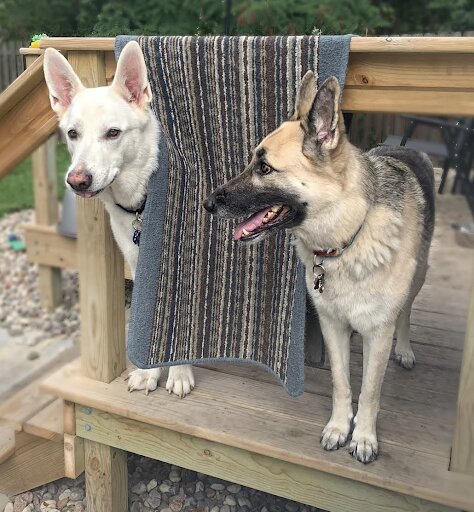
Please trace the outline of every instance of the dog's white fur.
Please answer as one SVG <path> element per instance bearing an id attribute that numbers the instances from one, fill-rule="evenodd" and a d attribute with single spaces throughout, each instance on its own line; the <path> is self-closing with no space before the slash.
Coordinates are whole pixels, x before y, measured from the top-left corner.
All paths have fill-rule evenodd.
<path id="1" fill-rule="evenodd" d="M 55 49 L 47 49 L 45 53 L 44 70 L 52 108 L 58 116 L 60 128 L 66 139 L 71 158 L 68 174 L 82 168 L 92 175 L 92 183 L 85 193 L 86 197 L 96 193 L 104 203 L 110 217 L 113 234 L 129 265 L 134 279 L 138 257 L 138 247 L 132 241 L 134 215 L 126 212 L 115 204 L 120 204 L 130 209 L 140 206 L 145 196 L 150 176 L 157 166 L 159 129 L 157 121 L 149 107 L 151 96 L 144 59 L 139 45 L 132 41 L 126 45 L 120 56 L 112 86 L 89 88 L 84 86 L 66 59 Z M 194 379 L 191 365 L 170 367 L 166 387 L 168 391 L 182 397 L 188 394 L 194 386 Z M 129 374 L 129 390 L 143 390 L 147 393 L 156 389 L 162 371 L 158 369 L 136 370 Z M 109 129 L 120 130 L 117 138 L 108 138 L 106 134 Z M 76 138 L 69 137 L 72 129 L 77 134 Z"/>

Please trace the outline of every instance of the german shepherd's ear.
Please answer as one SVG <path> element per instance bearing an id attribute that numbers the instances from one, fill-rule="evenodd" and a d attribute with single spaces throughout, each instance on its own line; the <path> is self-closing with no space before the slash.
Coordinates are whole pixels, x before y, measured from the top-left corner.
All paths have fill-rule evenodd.
<path id="1" fill-rule="evenodd" d="M 340 115 L 340 108 L 339 104 L 340 98 L 340 88 L 339 83 L 336 77 L 332 76 L 327 79 L 318 90 L 312 105 L 305 117 L 301 119 L 301 124 L 306 133 L 305 136 L 305 144 L 310 141 L 314 144 L 323 149 L 331 150 L 337 147 L 340 138 L 341 130 L 339 121 Z"/>
<path id="2" fill-rule="evenodd" d="M 147 71 L 142 51 L 139 45 L 136 41 L 130 41 L 124 47 L 118 59 L 116 71 L 112 86 L 126 101 L 139 107 L 145 110 L 152 98 L 151 90 L 149 84 L 147 76 Z"/>
<path id="3" fill-rule="evenodd" d="M 84 88 L 80 80 L 69 63 L 63 55 L 53 48 L 49 48 L 45 50 L 44 59 L 44 73 L 49 92 L 51 106 L 60 119 L 62 117 L 71 103 L 73 98 L 78 92 Z"/>
<path id="4" fill-rule="evenodd" d="M 313 104 L 316 94 L 316 82 L 313 71 L 308 70 L 302 79 L 297 95 L 295 105 L 295 112 L 290 120 L 300 120 L 308 114 Z"/>

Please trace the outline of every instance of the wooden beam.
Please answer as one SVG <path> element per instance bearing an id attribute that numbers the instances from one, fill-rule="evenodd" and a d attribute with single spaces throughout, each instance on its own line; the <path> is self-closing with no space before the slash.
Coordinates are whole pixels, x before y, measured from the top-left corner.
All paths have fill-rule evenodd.
<path id="1" fill-rule="evenodd" d="M 81 407 L 77 412 L 77 432 L 86 438 L 169 463 L 224 479 L 313 506 L 333 511 L 348 512 L 364 512 L 368 510 L 376 512 L 403 511 L 442 511 L 453 510 L 448 507 L 376 487 L 340 476 L 323 472 L 255 453 L 159 427 L 145 424 L 126 418 L 94 410 L 86 414 Z M 472 503 L 469 510 L 474 510 Z"/>
<path id="2" fill-rule="evenodd" d="M 63 420 L 64 432 L 65 434 L 74 435 L 76 434 L 75 427 L 75 406 L 74 402 L 71 402 L 66 399 L 63 403 Z"/>
<path id="3" fill-rule="evenodd" d="M 351 41 L 350 51 L 354 52 L 413 53 L 411 52 L 426 53 L 474 53 L 474 37 L 361 37 L 353 37 Z M 80 50 L 114 51 L 115 45 L 115 38 L 111 37 L 97 38 L 63 38 L 59 37 L 57 38 L 46 38 L 40 41 L 40 48 L 54 47 L 59 50 Z"/>
<path id="4" fill-rule="evenodd" d="M 457 472 L 466 473 L 474 476 L 474 289 L 473 289 L 470 302 L 470 307 L 465 340 L 462 362 L 457 407 L 457 416 L 452 451 L 451 463 L 450 470 Z"/>
<path id="5" fill-rule="evenodd" d="M 64 452 L 65 474 L 66 478 L 76 479 L 85 469 L 85 456 L 84 439 L 75 435 L 71 435 L 66 433 L 64 435 Z"/>
<path id="6" fill-rule="evenodd" d="M 56 399 L 51 403 L 26 421 L 23 426 L 23 431 L 36 436 L 56 442 L 62 443 L 64 430 L 63 423 L 63 408 L 61 399 Z"/>
<path id="7" fill-rule="evenodd" d="M 85 462 L 87 506 L 88 512 L 128 512 L 127 464 L 126 452 L 94 441 L 85 440 Z"/>
<path id="8" fill-rule="evenodd" d="M 7 427 L 0 427 L 0 465 L 4 462 L 14 454 L 15 450 L 15 433 L 14 429 Z"/>
<path id="9" fill-rule="evenodd" d="M 36 225 L 38 224 L 25 224 L 23 227 L 25 234 L 28 260 L 38 264 L 61 268 L 78 269 L 77 241 L 73 238 L 67 237 L 58 233 L 55 227 Z M 129 266 L 125 262 L 124 277 L 131 280 L 131 272 Z"/>
<path id="10" fill-rule="evenodd" d="M 81 360 L 82 372 L 93 379 L 104 382 L 110 382 L 124 370 L 126 362 L 125 351 L 125 328 L 124 264 L 123 257 L 116 244 L 111 230 L 108 216 L 101 201 L 77 199 L 79 277 L 80 275 L 81 339 Z M 127 486 L 127 466 L 126 453 L 111 447 L 88 441 L 85 445 L 85 461 L 87 508 L 88 512 L 124 512 L 128 509 Z M 90 87 L 101 86 L 106 84 L 104 54 L 100 52 L 68 52 L 69 61 L 84 84 Z"/>
<path id="11" fill-rule="evenodd" d="M 32 154 L 32 165 L 35 203 L 35 214 L 37 224 L 44 225 L 57 225 L 58 219 L 58 200 L 56 158 L 57 136 L 52 136 Z M 60 269 L 51 266 L 39 265 L 39 287 L 40 301 L 42 306 L 50 310 L 54 310 L 62 301 L 62 279 Z"/>
<path id="12" fill-rule="evenodd" d="M 47 440 L 22 432 L 16 433 L 16 453 L 0 466 L 0 492 L 9 495 L 15 495 L 64 477 L 64 451 L 62 443 Z"/>
<path id="13" fill-rule="evenodd" d="M 57 130 L 57 119 L 50 107 L 47 87 L 44 79 L 42 67 L 42 55 L 34 64 L 17 78 L 10 87 L 0 95 L 0 179 L 6 175 L 43 143 Z"/>

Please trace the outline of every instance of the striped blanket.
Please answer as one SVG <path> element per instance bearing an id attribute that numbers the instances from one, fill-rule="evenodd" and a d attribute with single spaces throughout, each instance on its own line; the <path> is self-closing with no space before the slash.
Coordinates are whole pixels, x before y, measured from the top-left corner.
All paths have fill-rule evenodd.
<path id="1" fill-rule="evenodd" d="M 314 70 L 320 82 L 330 75 L 337 75 L 343 85 L 348 57 L 349 37 L 300 36 L 286 37 L 187 37 L 138 37 L 144 53 L 154 98 L 152 107 L 162 126 L 159 166 L 150 182 L 133 297 L 128 347 L 129 358 L 139 367 L 144 368 L 188 362 L 207 362 L 218 359 L 251 363 L 265 367 L 276 375 L 290 394 L 297 395 L 303 391 L 304 381 L 305 338 L 312 338 L 313 362 L 322 362 L 322 344 L 310 303 L 306 299 L 304 269 L 297 259 L 290 237 L 285 231 L 256 246 L 235 243 L 232 239 L 233 222 L 207 215 L 201 203 L 214 188 L 241 172 L 249 161 L 252 147 L 293 113 L 296 91 L 301 78 L 308 69 Z M 117 53 L 130 38 L 124 36 L 117 38 Z"/>

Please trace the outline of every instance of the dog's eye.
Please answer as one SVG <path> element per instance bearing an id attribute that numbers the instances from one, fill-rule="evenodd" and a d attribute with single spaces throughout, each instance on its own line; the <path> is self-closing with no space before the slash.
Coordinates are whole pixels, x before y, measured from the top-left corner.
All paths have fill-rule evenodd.
<path id="1" fill-rule="evenodd" d="M 263 162 L 262 161 L 260 168 L 261 172 L 266 175 L 271 174 L 269 173 L 273 172 L 273 168 L 271 167 L 267 164 Z"/>
<path id="2" fill-rule="evenodd" d="M 112 128 L 107 131 L 106 136 L 109 139 L 114 139 L 118 137 L 120 135 L 121 131 L 118 129 Z"/>
<path id="3" fill-rule="evenodd" d="M 67 132 L 69 139 L 74 140 L 78 138 L 78 134 L 76 130 L 72 129 Z"/>

